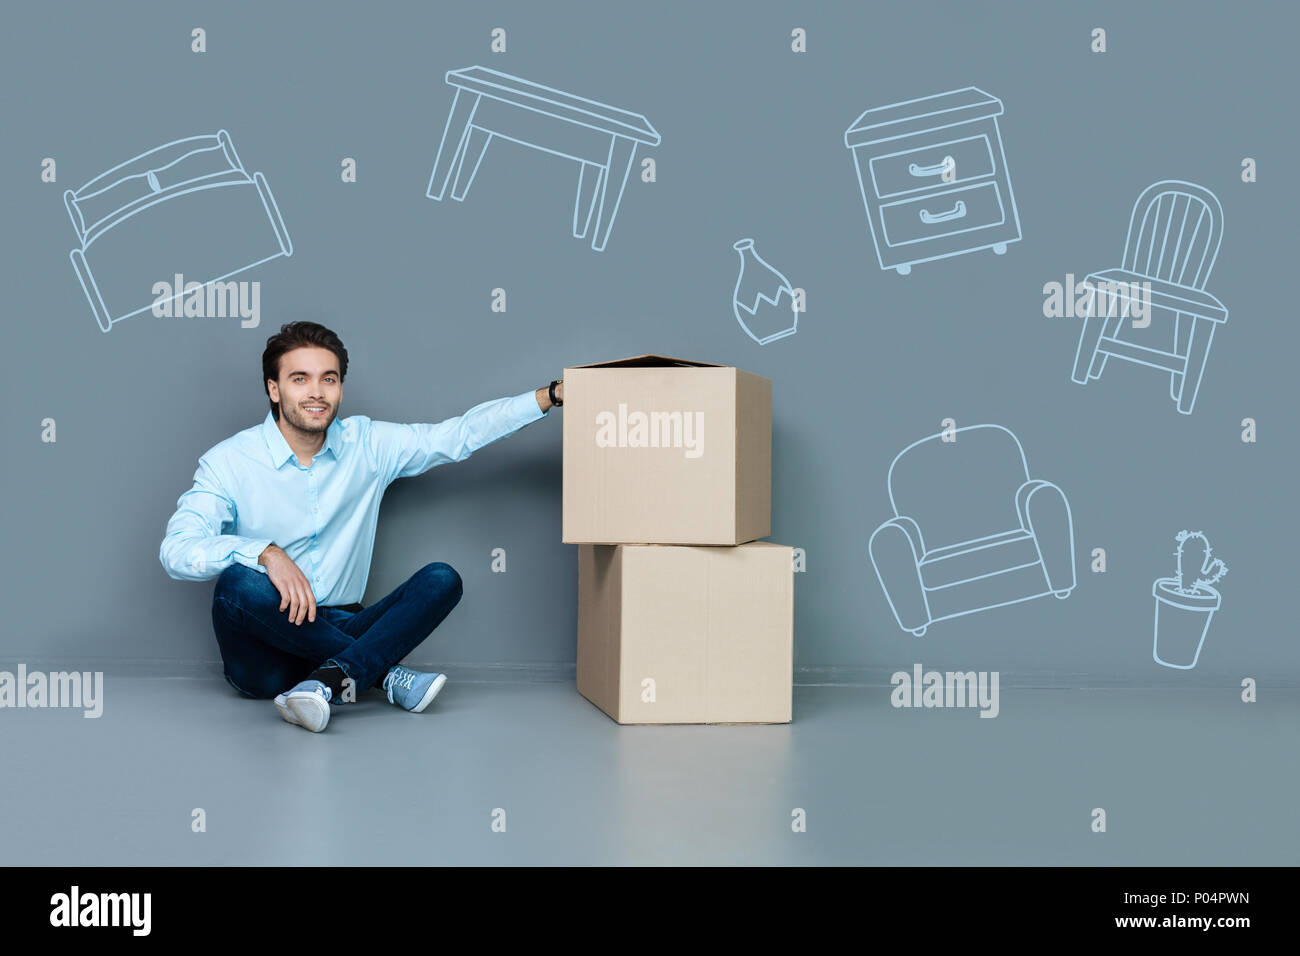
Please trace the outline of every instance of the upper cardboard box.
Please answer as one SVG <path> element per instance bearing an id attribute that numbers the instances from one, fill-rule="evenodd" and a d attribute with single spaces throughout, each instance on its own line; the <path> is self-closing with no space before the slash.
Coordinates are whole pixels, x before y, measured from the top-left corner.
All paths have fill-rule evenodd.
<path id="1" fill-rule="evenodd" d="M 650 367 L 727 367 L 711 363 L 668 357 L 649 353 L 626 358 L 570 367 L 580 369 L 595 368 Z"/>
<path id="2" fill-rule="evenodd" d="M 771 382 L 764 377 L 725 365 L 647 354 L 564 369 L 563 541 L 567 543 L 637 543 L 738 545 L 770 534 L 771 426 Z"/>

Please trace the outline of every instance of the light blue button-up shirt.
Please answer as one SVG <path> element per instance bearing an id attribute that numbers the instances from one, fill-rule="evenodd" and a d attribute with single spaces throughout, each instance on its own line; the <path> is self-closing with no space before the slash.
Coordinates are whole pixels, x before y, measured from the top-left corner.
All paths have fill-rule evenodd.
<path id="1" fill-rule="evenodd" d="M 159 556 L 169 577 L 197 581 L 214 578 L 234 562 L 267 573 L 257 561 L 262 551 L 274 542 L 292 558 L 310 582 L 318 605 L 330 606 L 360 603 L 366 587 L 382 495 L 395 479 L 419 475 L 437 465 L 464 460 L 477 450 L 545 416 L 532 391 L 479 404 L 462 415 L 436 424 L 400 424 L 356 416 L 331 422 L 323 445 L 308 468 L 300 465 L 269 410 L 262 424 L 246 429 L 212 447 L 200 458 L 192 488 L 179 497 L 175 514 L 168 521 Z"/>

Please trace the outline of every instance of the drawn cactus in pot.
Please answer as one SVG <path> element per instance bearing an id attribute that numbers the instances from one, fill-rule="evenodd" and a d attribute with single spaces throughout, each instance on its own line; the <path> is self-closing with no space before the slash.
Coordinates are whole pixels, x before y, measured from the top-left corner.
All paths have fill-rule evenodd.
<path id="1" fill-rule="evenodd" d="M 1154 581 L 1152 592 L 1155 599 L 1155 613 L 1153 657 L 1158 664 L 1179 669 L 1192 669 L 1196 664 L 1213 616 L 1221 605 L 1221 596 L 1214 587 L 1230 570 L 1222 560 L 1213 557 L 1210 542 L 1203 533 L 1183 530 L 1177 536 L 1175 576 Z M 1184 565 L 1186 542 L 1194 539 L 1199 540 L 1202 553 L 1198 571 L 1189 571 Z"/>

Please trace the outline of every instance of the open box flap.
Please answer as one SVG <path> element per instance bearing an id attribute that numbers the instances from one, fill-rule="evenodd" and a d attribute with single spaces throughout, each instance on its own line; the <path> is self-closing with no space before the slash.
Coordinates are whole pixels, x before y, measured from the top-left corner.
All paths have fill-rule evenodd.
<path id="1" fill-rule="evenodd" d="M 659 367 L 727 367 L 713 363 L 668 357 L 655 354 L 644 354 L 625 358 L 569 367 L 574 368 Z"/>

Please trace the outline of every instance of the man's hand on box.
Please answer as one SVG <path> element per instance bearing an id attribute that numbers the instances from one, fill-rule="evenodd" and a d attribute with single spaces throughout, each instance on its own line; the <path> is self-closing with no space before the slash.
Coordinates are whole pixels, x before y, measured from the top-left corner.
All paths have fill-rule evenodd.
<path id="1" fill-rule="evenodd" d="M 535 394 L 539 407 L 543 412 L 547 412 L 552 408 L 557 406 L 550 401 L 549 385 L 538 389 Z M 555 396 L 561 406 L 564 400 L 563 393 L 563 383 L 561 380 L 555 387 Z"/>

